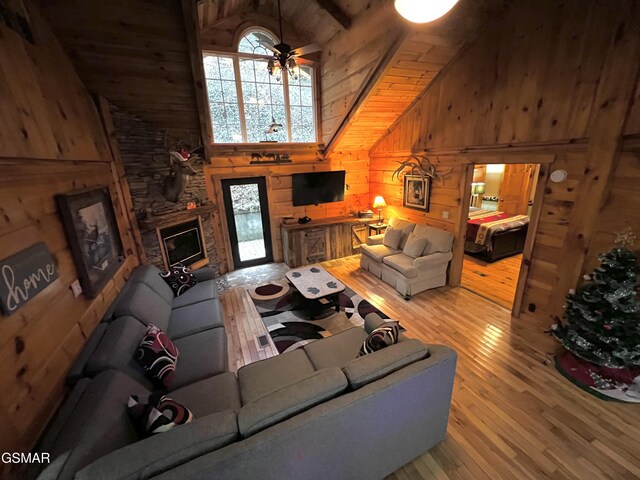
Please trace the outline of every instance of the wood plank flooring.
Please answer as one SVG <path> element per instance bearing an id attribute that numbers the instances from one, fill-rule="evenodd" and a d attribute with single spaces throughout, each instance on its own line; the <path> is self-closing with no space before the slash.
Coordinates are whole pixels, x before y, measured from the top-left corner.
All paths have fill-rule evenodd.
<path id="1" fill-rule="evenodd" d="M 481 260 L 468 255 L 464 257 L 461 285 L 475 293 L 488 299 L 510 310 L 513 306 L 516 289 L 523 254 L 519 254 L 490 263 Z"/>
<path id="2" fill-rule="evenodd" d="M 358 267 L 359 256 L 324 262 L 323 267 L 359 294 L 390 315 L 400 320 L 408 335 L 426 342 L 447 344 L 456 349 L 459 357 L 447 437 L 441 444 L 390 475 L 388 480 L 425 479 L 640 479 L 640 417 L 637 406 L 603 401 L 582 391 L 561 376 L 550 363 L 557 344 L 544 333 L 547 324 L 535 325 L 511 318 L 509 311 L 463 288 L 445 287 L 421 293 L 407 302 L 392 288 Z M 261 328 L 259 319 L 243 289 L 236 288 L 225 292 L 222 297 L 230 340 L 231 365 L 240 366 L 246 362 L 272 355 L 274 351 L 235 344 L 243 342 Z M 282 266 L 274 265 L 275 278 L 281 277 Z"/>

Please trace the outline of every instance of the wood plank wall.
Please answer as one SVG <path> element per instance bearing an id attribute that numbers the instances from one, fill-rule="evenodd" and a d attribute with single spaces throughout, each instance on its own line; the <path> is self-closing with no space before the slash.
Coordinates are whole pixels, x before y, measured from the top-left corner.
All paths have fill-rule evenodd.
<path id="1" fill-rule="evenodd" d="M 96 107 L 54 36 L 31 3 L 26 1 L 36 41 L 33 45 L 0 23 L 0 165 L 0 258 L 5 258 L 39 241 L 46 243 L 58 266 L 60 277 L 12 316 L 0 316 L 0 390 L 0 451 L 19 451 L 31 448 L 65 393 L 63 382 L 66 373 L 130 272 L 138 263 L 132 232 L 126 216 L 123 195 Z M 77 274 L 54 199 L 55 194 L 81 188 L 104 185 L 109 186 L 127 259 L 115 276 L 95 299 L 75 298 L 69 288 Z M 9 473 L 0 471 L 0 477 L 8 479 Z"/>
<path id="2" fill-rule="evenodd" d="M 260 166 L 250 165 L 250 153 L 237 148 L 225 151 L 223 147 L 212 147 L 214 153 L 210 165 L 205 166 L 205 176 L 210 197 L 218 207 L 213 215 L 217 246 L 224 245 L 224 248 L 218 248 L 218 255 L 221 262 L 220 268 L 223 272 L 233 269 L 227 225 L 224 215 L 220 180 L 224 178 L 241 178 L 263 176 L 267 177 L 267 185 L 271 223 L 272 241 L 275 261 L 282 261 L 283 257 L 281 244 L 280 225 L 282 216 L 302 217 L 306 215 L 314 219 L 320 219 L 346 215 L 356 211 L 370 209 L 369 194 L 369 165 L 368 152 L 336 152 L 326 159 L 313 146 L 297 147 L 273 145 L 268 148 L 269 152 L 276 151 L 289 152 L 293 161 L 293 164 Z M 328 170 L 346 170 L 346 186 L 345 201 L 313 206 L 294 207 L 292 203 L 292 174 Z"/>
<path id="3" fill-rule="evenodd" d="M 547 183 L 540 224 L 531 256 L 525 259 L 531 266 L 520 314 L 545 326 L 562 313 L 562 296 L 552 295 L 554 291 L 565 291 L 572 286 L 559 284 L 560 273 L 572 258 L 562 249 L 569 235 L 579 235 L 569 229 L 572 221 L 582 215 L 601 215 L 594 233 L 580 239 L 590 246 L 589 257 L 610 242 L 613 230 L 631 222 L 625 218 L 630 208 L 620 208 L 636 186 L 626 175 L 637 170 L 637 154 L 627 152 L 620 158 L 607 191 L 604 209 L 586 212 L 575 202 L 582 190 L 590 188 L 591 183 L 585 180 L 587 155 L 600 132 L 592 129 L 598 116 L 609 115 L 609 102 L 629 102 L 629 98 L 611 95 L 607 101 L 596 100 L 610 82 L 619 82 L 621 91 L 637 79 L 633 69 L 622 73 L 610 57 L 615 54 L 622 60 L 618 42 L 634 41 L 635 26 L 640 20 L 637 6 L 632 2 L 622 2 L 615 10 L 600 2 L 528 2 L 518 1 L 506 13 L 487 26 L 478 38 L 427 89 L 416 103 L 371 150 L 371 195 L 388 192 L 392 204 L 383 212 L 416 219 L 415 211 L 402 208 L 399 181 L 391 182 L 389 173 L 398 165 L 393 162 L 407 157 L 410 153 L 427 151 L 445 170 L 449 165 L 442 158 L 449 157 L 454 170 L 444 185 L 433 184 L 433 211 L 422 215 L 426 222 L 451 230 L 452 222 L 440 217 L 445 207 L 455 219 L 463 195 L 454 195 L 465 171 L 458 163 L 498 163 L 497 156 L 514 163 L 529 163 L 533 155 L 541 153 L 555 155 L 550 171 L 563 167 L 569 174 L 568 180 L 560 184 Z M 625 130 L 618 133 L 636 134 L 640 128 L 637 88 Z M 637 65 L 634 48 L 629 47 L 627 65 Z M 485 162 L 472 158 L 472 154 L 481 154 Z M 458 243 L 464 236 L 456 232 Z"/>

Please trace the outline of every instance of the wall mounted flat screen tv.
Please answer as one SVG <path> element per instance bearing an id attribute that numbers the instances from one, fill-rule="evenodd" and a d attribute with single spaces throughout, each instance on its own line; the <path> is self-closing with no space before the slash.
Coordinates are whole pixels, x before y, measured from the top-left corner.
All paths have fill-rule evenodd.
<path id="1" fill-rule="evenodd" d="M 296 174 L 292 174 L 293 206 L 314 205 L 324 203 L 344 201 L 345 180 L 345 171 L 331 171 L 327 172 L 320 172 Z"/>

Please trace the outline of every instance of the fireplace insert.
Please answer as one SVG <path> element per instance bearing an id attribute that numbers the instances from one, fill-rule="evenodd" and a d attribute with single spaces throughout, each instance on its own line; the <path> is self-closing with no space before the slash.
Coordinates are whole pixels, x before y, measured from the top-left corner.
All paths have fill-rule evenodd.
<path id="1" fill-rule="evenodd" d="M 162 249 L 166 264 L 169 266 L 179 263 L 189 266 L 203 259 L 207 258 L 204 245 L 204 240 L 199 219 L 196 219 L 185 222 L 158 229 Z"/>

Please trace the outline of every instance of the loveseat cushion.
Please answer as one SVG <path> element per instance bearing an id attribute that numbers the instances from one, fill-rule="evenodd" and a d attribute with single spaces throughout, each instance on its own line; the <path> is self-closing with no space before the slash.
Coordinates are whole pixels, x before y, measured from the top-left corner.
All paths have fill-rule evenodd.
<path id="1" fill-rule="evenodd" d="M 351 388 L 356 389 L 398 370 L 427 356 L 428 352 L 427 346 L 421 342 L 415 339 L 404 339 L 404 340 L 370 354 L 359 357 L 346 364 L 342 369 L 349 382 Z"/>
<path id="2" fill-rule="evenodd" d="M 226 372 L 205 379 L 173 391 L 169 394 L 171 398 L 184 404 L 191 410 L 196 418 L 202 418 L 208 415 L 224 411 L 232 411 L 236 412 L 240 410 L 241 406 L 238 382 L 234 373 L 230 372 Z"/>
<path id="3" fill-rule="evenodd" d="M 226 332 L 223 328 L 215 328 L 177 339 L 174 342 L 180 353 L 173 381 L 170 387 L 173 390 L 209 377 L 225 372 L 228 365 L 228 358 Z"/>
<path id="4" fill-rule="evenodd" d="M 238 423 L 240 434 L 246 438 L 272 425 L 282 421 L 336 396 L 345 390 L 348 385 L 346 377 L 339 368 L 335 367 L 313 372 L 306 377 L 298 380 L 294 383 L 280 388 L 270 393 L 245 404 L 238 414 Z"/>
<path id="5" fill-rule="evenodd" d="M 422 256 L 423 252 L 427 247 L 428 239 L 424 237 L 418 237 L 413 231 L 409 236 L 405 245 L 403 249 L 402 253 L 410 257 L 415 258 Z"/>
<path id="6" fill-rule="evenodd" d="M 414 230 L 414 234 L 419 237 L 428 239 L 428 243 L 422 255 L 429 255 L 433 253 L 440 252 L 445 253 L 451 251 L 452 247 L 453 239 L 454 238 L 452 234 L 441 229 L 422 224 L 417 224 Z"/>
<path id="7" fill-rule="evenodd" d="M 414 278 L 418 276 L 418 271 L 414 264 L 415 259 L 406 255 L 402 253 L 399 253 L 394 255 L 388 256 L 383 259 L 383 263 L 387 265 L 397 271 L 403 275 L 408 278 Z"/>
<path id="8" fill-rule="evenodd" d="M 308 343 L 303 348 L 309 358 L 317 370 L 334 367 L 342 368 L 347 363 L 357 357 L 360 348 L 367 337 L 367 333 L 363 328 L 357 327 L 353 327 L 328 337 Z"/>
<path id="9" fill-rule="evenodd" d="M 391 249 L 397 249 L 402 237 L 403 232 L 401 229 L 397 229 L 392 227 L 388 227 L 384 234 L 383 241 L 383 245 L 384 245 Z"/>
<path id="10" fill-rule="evenodd" d="M 383 244 L 373 245 L 361 244 L 361 253 L 369 257 L 378 262 L 382 262 L 384 257 L 400 253 L 400 250 L 391 248 Z"/>
<path id="11" fill-rule="evenodd" d="M 166 303 L 170 305 L 174 297 L 174 293 L 165 280 L 160 275 L 162 271 L 153 265 L 141 265 L 133 271 L 129 279 L 129 283 L 144 283 L 163 299 Z"/>
<path id="12" fill-rule="evenodd" d="M 223 316 L 219 299 L 211 299 L 171 310 L 169 320 L 169 325 L 166 331 L 172 339 L 176 339 L 210 329 L 224 326 Z"/>
<path id="13" fill-rule="evenodd" d="M 147 377 L 154 381 L 158 386 L 167 388 L 172 385 L 177 362 L 179 355 L 179 351 L 166 333 L 154 325 L 149 325 L 145 334 L 141 340 L 136 350 L 135 359 L 143 368 Z"/>
<path id="14" fill-rule="evenodd" d="M 406 243 L 408 236 L 415 228 L 416 224 L 407 220 L 396 218 L 390 218 L 389 225 L 394 228 L 404 230 L 398 247 L 401 251 L 403 249 Z"/>
<path id="15" fill-rule="evenodd" d="M 196 303 L 218 298 L 219 294 L 217 285 L 214 280 L 206 280 L 198 283 L 179 296 L 174 298 L 171 305 L 173 309 L 182 307 Z"/>
<path id="16" fill-rule="evenodd" d="M 303 379 L 315 372 L 315 368 L 302 348 L 243 366 L 238 371 L 238 379 L 242 403 L 244 405 L 274 391 Z"/>
<path id="17" fill-rule="evenodd" d="M 145 325 L 152 324 L 158 326 L 162 331 L 168 332 L 169 320 L 171 313 L 171 305 L 167 303 L 163 297 L 145 283 L 136 282 L 130 285 L 115 309 L 115 317 L 128 316 L 133 316 Z"/>

